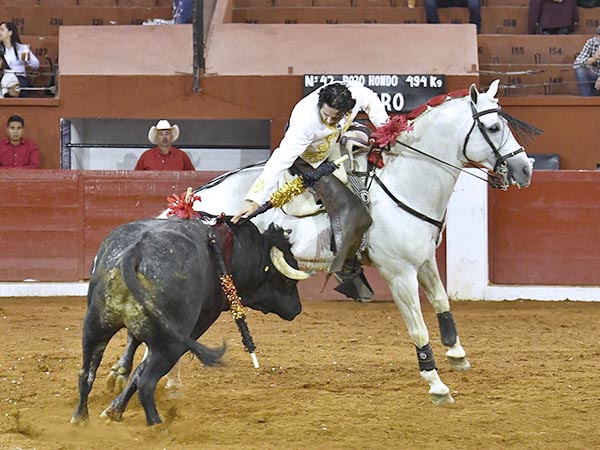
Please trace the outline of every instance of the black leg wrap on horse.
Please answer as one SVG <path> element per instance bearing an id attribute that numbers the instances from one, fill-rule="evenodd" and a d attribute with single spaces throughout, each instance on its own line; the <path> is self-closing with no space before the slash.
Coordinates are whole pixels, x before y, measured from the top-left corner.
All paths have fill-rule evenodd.
<path id="1" fill-rule="evenodd" d="M 419 372 L 424 370 L 428 371 L 433 370 L 437 370 L 434 357 L 432 348 L 431 348 L 430 344 L 427 344 L 421 348 L 415 345 L 417 354 L 419 367 Z"/>
<path id="2" fill-rule="evenodd" d="M 442 344 L 448 347 L 452 346 L 456 343 L 457 337 L 457 331 L 455 322 L 451 311 L 445 311 L 447 312 L 438 313 L 437 315 L 441 336 L 441 340 Z"/>

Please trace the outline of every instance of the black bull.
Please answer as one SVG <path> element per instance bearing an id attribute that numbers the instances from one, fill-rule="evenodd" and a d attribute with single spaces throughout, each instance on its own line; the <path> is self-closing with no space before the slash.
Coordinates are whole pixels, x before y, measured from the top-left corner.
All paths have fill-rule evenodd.
<path id="1" fill-rule="evenodd" d="M 85 423 L 88 418 L 87 400 L 106 346 L 114 334 L 125 326 L 136 343 L 145 342 L 148 348 L 148 356 L 135 370 L 126 388 L 102 414 L 106 417 L 119 421 L 129 400 L 137 389 L 149 425 L 161 422 L 154 398 L 157 383 L 189 348 L 206 365 L 217 365 L 225 350 L 225 345 L 212 350 L 196 341 L 229 306 L 220 286 L 220 269 L 209 240 L 209 227 L 199 220 L 183 220 L 173 218 L 143 220 L 122 225 L 107 236 L 100 246 L 90 278 L 82 341 L 83 361 L 79 376 L 80 399 L 71 423 Z M 233 238 L 230 272 L 245 306 L 267 313 L 272 312 L 286 320 L 291 320 L 301 312 L 296 280 L 284 276 L 280 271 L 293 275 L 297 265 L 282 229 L 272 226 L 262 235 L 251 222 L 231 227 Z M 273 256 L 273 246 L 282 252 L 286 265 Z"/>

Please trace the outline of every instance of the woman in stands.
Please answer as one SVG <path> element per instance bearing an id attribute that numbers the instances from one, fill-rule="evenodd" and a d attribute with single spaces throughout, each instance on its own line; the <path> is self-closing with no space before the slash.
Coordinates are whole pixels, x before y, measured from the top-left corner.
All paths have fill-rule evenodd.
<path id="1" fill-rule="evenodd" d="M 14 23 L 10 22 L 0 22 L 0 50 L 4 56 L 5 61 L 10 69 L 16 74 L 21 88 L 27 88 L 31 86 L 26 73 L 26 65 L 35 70 L 39 68 L 39 62 L 35 55 L 31 53 L 29 46 L 22 43 L 19 36 L 18 30 Z M 28 90 L 20 90 L 20 97 L 27 97 Z"/>

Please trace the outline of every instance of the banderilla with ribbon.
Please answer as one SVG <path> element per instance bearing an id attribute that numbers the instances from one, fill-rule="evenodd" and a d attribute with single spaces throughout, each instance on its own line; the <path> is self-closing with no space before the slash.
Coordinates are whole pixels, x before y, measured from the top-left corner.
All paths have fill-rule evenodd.
<path id="1" fill-rule="evenodd" d="M 218 245 L 216 237 L 211 229 L 209 232 L 209 242 L 214 253 L 219 267 L 221 288 L 229 304 L 232 316 L 241 334 L 243 345 L 250 355 L 255 368 L 259 368 L 259 363 L 255 353 L 256 348 L 245 319 L 246 315 L 243 306 L 241 302 L 241 298 L 238 294 L 231 274 L 228 272 L 220 246 Z"/>

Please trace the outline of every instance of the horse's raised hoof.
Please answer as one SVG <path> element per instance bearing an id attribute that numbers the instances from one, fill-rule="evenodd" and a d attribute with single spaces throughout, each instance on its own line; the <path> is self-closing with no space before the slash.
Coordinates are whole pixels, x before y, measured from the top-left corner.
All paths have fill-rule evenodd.
<path id="1" fill-rule="evenodd" d="M 102 418 L 108 419 L 112 421 L 119 422 L 122 420 L 122 412 L 116 410 L 111 406 L 110 406 L 104 410 L 100 415 L 101 419 Z"/>
<path id="2" fill-rule="evenodd" d="M 430 394 L 432 402 L 432 403 L 436 405 L 437 406 L 441 406 L 441 405 L 454 403 L 454 400 L 450 393 L 444 394 L 436 394 L 432 393 Z"/>
<path id="3" fill-rule="evenodd" d="M 469 361 L 466 357 L 458 358 L 451 357 L 447 356 L 447 360 L 450 366 L 454 369 L 460 371 L 466 371 L 470 369 L 471 365 Z"/>

